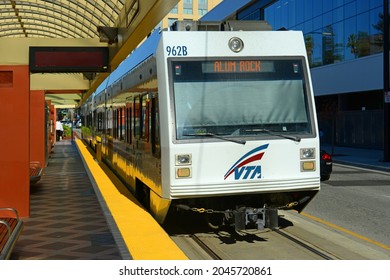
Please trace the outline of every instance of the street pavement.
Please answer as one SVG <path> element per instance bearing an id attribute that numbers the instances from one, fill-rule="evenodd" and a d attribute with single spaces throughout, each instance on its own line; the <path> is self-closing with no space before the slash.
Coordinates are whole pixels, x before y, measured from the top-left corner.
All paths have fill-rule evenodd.
<path id="1" fill-rule="evenodd" d="M 390 162 L 384 162 L 384 152 L 383 150 L 356 148 L 338 146 L 326 145 L 321 145 L 321 149 L 325 150 L 327 152 L 332 155 L 333 162 L 336 163 L 372 169 L 383 171 L 390 172 Z"/>

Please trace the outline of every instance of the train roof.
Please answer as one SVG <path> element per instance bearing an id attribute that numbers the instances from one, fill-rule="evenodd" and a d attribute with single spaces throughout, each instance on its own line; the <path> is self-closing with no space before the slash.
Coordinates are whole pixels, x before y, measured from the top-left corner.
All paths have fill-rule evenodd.
<path id="1" fill-rule="evenodd" d="M 119 79 L 138 65 L 143 61 L 149 57 L 155 54 L 159 40 L 160 40 L 161 34 L 160 30 L 156 30 L 137 48 L 124 60 L 122 62 L 96 89 L 95 94 L 97 95 L 102 92 L 108 87 L 110 86 Z"/>

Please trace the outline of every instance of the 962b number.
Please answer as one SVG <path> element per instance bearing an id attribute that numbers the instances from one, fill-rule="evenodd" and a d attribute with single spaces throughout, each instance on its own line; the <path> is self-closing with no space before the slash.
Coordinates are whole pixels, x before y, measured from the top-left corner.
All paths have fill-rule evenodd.
<path id="1" fill-rule="evenodd" d="M 169 56 L 186 56 L 188 55 L 188 51 L 187 46 L 168 46 L 166 47 L 166 51 L 168 55 Z"/>

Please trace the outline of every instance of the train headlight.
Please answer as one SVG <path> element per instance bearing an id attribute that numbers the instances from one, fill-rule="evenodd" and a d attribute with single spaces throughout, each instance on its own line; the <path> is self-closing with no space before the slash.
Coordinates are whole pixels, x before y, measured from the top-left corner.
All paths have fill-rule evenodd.
<path id="1" fill-rule="evenodd" d="M 181 166 L 176 168 L 176 178 L 191 178 L 192 174 L 190 165 L 192 164 L 192 154 L 179 154 L 175 155 L 175 162 L 176 166 Z"/>
<path id="2" fill-rule="evenodd" d="M 314 148 L 301 148 L 300 151 L 301 166 L 301 171 L 315 171 L 316 169 L 316 161 L 314 160 L 312 160 L 316 158 L 316 149 Z"/>
<path id="3" fill-rule="evenodd" d="M 303 148 L 301 149 L 300 150 L 300 159 L 304 160 L 307 159 L 315 159 L 315 148 Z"/>
<path id="4" fill-rule="evenodd" d="M 180 155 L 176 155 L 176 165 L 190 165 L 192 162 L 192 155 L 190 154 L 178 154 Z"/>
<path id="5" fill-rule="evenodd" d="M 228 43 L 229 47 L 232 51 L 237 53 L 238 52 L 242 51 L 243 47 L 244 49 L 244 45 L 243 41 L 240 38 L 234 37 L 230 39 Z"/>

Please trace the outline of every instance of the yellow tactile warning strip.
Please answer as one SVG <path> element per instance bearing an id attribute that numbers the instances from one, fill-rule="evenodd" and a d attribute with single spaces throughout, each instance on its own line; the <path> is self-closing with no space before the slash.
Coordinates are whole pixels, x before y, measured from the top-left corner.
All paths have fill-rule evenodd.
<path id="1" fill-rule="evenodd" d="M 149 213 L 140 206 L 131 194 L 121 182 L 115 178 L 109 170 L 95 160 L 84 143 L 77 139 L 76 143 L 87 169 L 95 182 L 114 220 L 131 255 L 134 260 L 184 260 L 188 259 L 185 255 L 156 221 L 152 217 Z"/>

